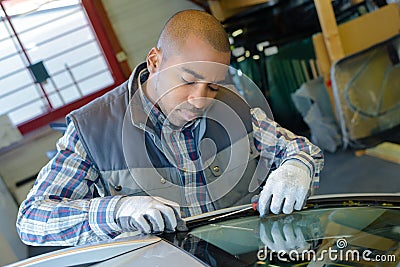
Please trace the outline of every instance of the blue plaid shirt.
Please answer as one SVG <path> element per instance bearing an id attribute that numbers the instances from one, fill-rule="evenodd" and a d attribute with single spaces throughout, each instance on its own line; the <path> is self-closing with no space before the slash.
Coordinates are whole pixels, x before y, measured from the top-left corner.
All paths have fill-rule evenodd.
<path id="1" fill-rule="evenodd" d="M 203 133 L 206 131 L 204 121 L 200 120 L 193 121 L 181 129 L 177 129 L 171 126 L 163 113 L 145 97 L 142 90 L 139 90 L 145 112 L 152 123 L 156 128 L 156 132 L 162 143 L 162 148 L 164 153 L 173 165 L 180 170 L 181 180 L 185 193 L 186 202 L 189 208 L 183 208 L 183 213 L 187 216 L 194 215 L 214 210 L 215 209 L 205 188 L 206 182 L 204 172 L 199 170 L 203 170 L 203 166 L 196 166 L 202 163 L 199 159 L 199 151 L 197 146 L 203 135 L 195 136 L 196 128 L 203 128 L 198 132 Z"/>
<path id="2" fill-rule="evenodd" d="M 121 228 L 114 222 L 114 209 L 121 196 L 110 196 L 93 198 L 94 184 L 100 182 L 101 177 L 98 170 L 94 167 L 79 139 L 74 125 L 70 122 L 64 135 L 57 143 L 58 154 L 41 170 L 35 183 L 26 200 L 21 204 L 17 220 L 17 229 L 21 238 L 26 244 L 67 245 L 74 245 L 88 243 L 113 238 L 121 233 Z M 312 144 L 305 138 L 297 136 L 270 120 L 260 108 L 251 109 L 254 143 L 262 158 L 272 160 L 272 166 L 278 167 L 288 160 L 299 160 L 309 169 L 312 180 L 312 188 L 318 187 L 319 174 L 323 166 L 323 155 L 320 149 Z M 197 186 L 205 185 L 205 177 L 203 171 L 190 171 L 203 168 L 193 165 L 199 155 L 197 145 L 199 137 L 194 134 L 195 127 L 203 127 L 200 119 L 188 125 L 180 131 L 174 130 L 168 126 L 165 116 L 142 95 L 143 106 L 149 117 L 163 137 L 170 152 L 176 165 L 180 170 L 185 190 L 186 201 L 193 204 L 208 203 L 208 193 L 204 190 L 192 190 Z M 215 209 L 211 203 L 204 205 L 196 205 L 186 210 L 186 214 L 194 215 Z M 275 140 L 272 145 L 268 140 Z"/>

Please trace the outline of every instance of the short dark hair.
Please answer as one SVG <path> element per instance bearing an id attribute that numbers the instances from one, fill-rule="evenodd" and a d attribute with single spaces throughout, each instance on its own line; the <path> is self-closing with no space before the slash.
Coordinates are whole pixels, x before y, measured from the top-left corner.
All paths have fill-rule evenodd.
<path id="1" fill-rule="evenodd" d="M 170 18 L 166 23 L 159 37 L 157 46 L 160 49 L 167 55 L 172 55 L 176 50 L 178 53 L 185 42 L 187 37 L 191 34 L 198 36 L 209 43 L 215 50 L 222 52 L 230 52 L 230 46 L 228 36 L 220 22 L 213 16 L 206 12 L 197 10 L 185 10 L 177 13 Z"/>

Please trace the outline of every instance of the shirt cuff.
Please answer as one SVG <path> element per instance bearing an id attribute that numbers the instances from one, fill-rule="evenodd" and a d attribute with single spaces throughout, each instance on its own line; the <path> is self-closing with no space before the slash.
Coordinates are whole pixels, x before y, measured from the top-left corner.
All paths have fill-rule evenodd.
<path id="1" fill-rule="evenodd" d="M 114 217 L 114 212 L 117 202 L 124 196 L 111 196 L 109 197 L 95 198 L 90 201 L 89 214 L 89 225 L 96 235 L 103 239 L 110 239 L 121 233 L 121 229 L 116 223 Z"/>
<path id="2" fill-rule="evenodd" d="M 286 163 L 290 164 L 294 164 L 297 166 L 308 170 L 310 175 L 311 183 L 310 191 L 310 195 L 315 195 L 316 191 L 319 186 L 319 171 L 317 170 L 315 171 L 314 163 L 310 161 L 311 160 L 307 157 L 308 155 L 303 156 L 305 157 L 297 157 L 286 159 L 282 164 Z"/>
<path id="3" fill-rule="evenodd" d="M 314 165 L 312 161 L 312 159 L 310 159 L 308 155 L 303 155 L 303 153 L 299 153 L 296 157 L 292 158 L 289 158 L 282 162 L 282 166 L 284 163 L 288 163 L 293 164 L 298 167 L 304 169 L 305 169 L 308 171 L 310 179 L 312 179 L 314 175 Z"/>

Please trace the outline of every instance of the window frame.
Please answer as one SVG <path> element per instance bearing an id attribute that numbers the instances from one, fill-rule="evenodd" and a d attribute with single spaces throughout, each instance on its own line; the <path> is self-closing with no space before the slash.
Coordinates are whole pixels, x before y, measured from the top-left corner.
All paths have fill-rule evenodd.
<path id="1" fill-rule="evenodd" d="M 24 135 L 47 125 L 51 122 L 62 119 L 64 117 L 73 110 L 77 109 L 116 87 L 118 85 L 122 83 L 128 78 L 131 71 L 126 58 L 118 60 L 116 55 L 123 51 L 113 30 L 110 22 L 102 5 L 101 1 L 91 0 L 82 0 L 81 3 L 84 13 L 85 12 L 94 35 L 103 54 L 111 74 L 114 80 L 113 84 L 102 89 L 87 95 L 74 101 L 57 108 L 52 109 L 36 117 L 16 125 L 20 132 Z M 6 15 L 6 19 L 11 26 L 10 18 Z M 18 38 L 18 32 L 16 37 Z"/>

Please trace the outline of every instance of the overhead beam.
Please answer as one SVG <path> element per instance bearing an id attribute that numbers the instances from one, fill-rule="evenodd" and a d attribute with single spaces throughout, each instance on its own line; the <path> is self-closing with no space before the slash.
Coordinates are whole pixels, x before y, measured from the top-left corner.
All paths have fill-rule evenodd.
<path id="1" fill-rule="evenodd" d="M 344 57 L 344 52 L 341 41 L 337 24 L 336 20 L 331 1 L 329 0 L 314 0 L 320 23 L 325 42 L 331 62 L 333 62 Z"/>

